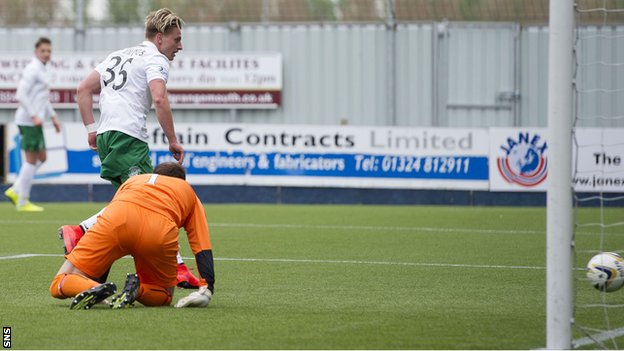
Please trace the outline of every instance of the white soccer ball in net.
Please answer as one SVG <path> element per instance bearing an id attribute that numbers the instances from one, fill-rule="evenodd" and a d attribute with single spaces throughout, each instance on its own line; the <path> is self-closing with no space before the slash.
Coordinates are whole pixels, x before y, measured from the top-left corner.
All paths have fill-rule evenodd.
<path id="1" fill-rule="evenodd" d="M 590 284 L 600 291 L 611 292 L 618 290 L 624 285 L 624 258 L 617 253 L 609 252 L 604 252 L 593 256 L 589 262 L 588 261 L 586 274 Z"/>

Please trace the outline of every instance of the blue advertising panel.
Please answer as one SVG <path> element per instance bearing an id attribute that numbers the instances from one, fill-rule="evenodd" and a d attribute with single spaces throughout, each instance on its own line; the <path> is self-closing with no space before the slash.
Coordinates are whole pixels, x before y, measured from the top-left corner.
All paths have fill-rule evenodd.
<path id="1" fill-rule="evenodd" d="M 183 124 L 176 124 L 177 139 L 186 149 L 184 163 L 191 183 L 196 184 L 353 187 L 391 188 L 488 189 L 488 131 L 483 129 L 369 127 L 289 125 L 221 124 Z M 54 157 L 49 160 L 47 169 L 42 168 L 39 175 L 41 181 L 49 183 L 96 183 L 105 182 L 99 178 L 100 163 L 96 153 L 87 147 L 85 128 L 79 123 L 66 123 L 62 134 L 47 133 L 48 143 L 54 146 Z M 173 160 L 169 153 L 166 138 L 157 124 L 149 124 L 147 137 L 150 145 L 152 162 L 156 164 Z M 9 125 L 9 180 L 14 178 L 20 164 L 19 135 L 15 126 Z"/>

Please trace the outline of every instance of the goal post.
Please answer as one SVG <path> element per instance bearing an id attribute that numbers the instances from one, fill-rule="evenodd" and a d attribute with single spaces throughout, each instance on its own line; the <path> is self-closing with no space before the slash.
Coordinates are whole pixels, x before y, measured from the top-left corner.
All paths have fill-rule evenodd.
<path id="1" fill-rule="evenodd" d="M 548 116 L 549 168 L 547 196 L 546 280 L 546 349 L 572 349 L 573 300 L 573 266 L 574 262 L 573 233 L 572 145 L 573 107 L 573 83 L 574 14 L 574 0 L 550 0 L 549 27 L 548 92 Z"/>

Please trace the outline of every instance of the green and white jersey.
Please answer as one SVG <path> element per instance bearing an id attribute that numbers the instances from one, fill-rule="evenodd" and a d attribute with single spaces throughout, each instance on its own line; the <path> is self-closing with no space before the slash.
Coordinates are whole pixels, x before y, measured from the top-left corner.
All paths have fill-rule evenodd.
<path id="1" fill-rule="evenodd" d="M 94 69 L 100 74 L 100 81 L 101 89 L 99 103 L 101 113 L 97 130 L 98 135 L 108 131 L 119 131 L 146 142 L 148 141 L 146 122 L 147 115 L 152 105 L 152 99 L 148 83 L 156 79 L 160 79 L 167 83 L 170 63 L 166 56 L 160 53 L 152 42 L 145 41 L 139 45 L 113 52 Z"/>
<path id="2" fill-rule="evenodd" d="M 49 79 L 49 75 L 45 65 L 36 57 L 24 68 L 16 93 L 16 100 L 20 103 L 15 115 L 15 124 L 23 126 L 33 126 L 32 120 L 32 116 L 36 116 L 45 121 L 48 118 L 56 114 L 52 107 L 50 102 Z"/>

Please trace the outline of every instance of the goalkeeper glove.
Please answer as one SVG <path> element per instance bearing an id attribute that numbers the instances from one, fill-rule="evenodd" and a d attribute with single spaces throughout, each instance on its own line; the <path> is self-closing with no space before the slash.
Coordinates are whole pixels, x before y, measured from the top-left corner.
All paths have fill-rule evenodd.
<path id="1" fill-rule="evenodd" d="M 187 307 L 206 307 L 209 305 L 212 295 L 212 293 L 208 289 L 207 284 L 199 287 L 198 291 L 193 292 L 187 296 L 181 299 L 176 303 L 174 307 L 178 308 Z"/>

